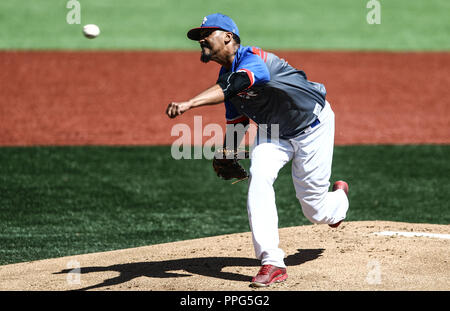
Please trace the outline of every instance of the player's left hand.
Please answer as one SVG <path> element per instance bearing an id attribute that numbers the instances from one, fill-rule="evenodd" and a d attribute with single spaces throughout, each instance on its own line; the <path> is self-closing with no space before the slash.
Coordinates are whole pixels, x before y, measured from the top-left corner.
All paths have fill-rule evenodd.
<path id="1" fill-rule="evenodd" d="M 171 102 L 168 106 L 166 110 L 166 114 L 171 118 L 175 118 L 176 116 L 180 115 L 191 108 L 189 107 L 191 106 L 189 102 Z"/>
<path id="2" fill-rule="evenodd" d="M 234 178 L 241 180 L 248 178 L 249 176 L 246 170 L 242 167 L 238 161 L 249 157 L 249 152 L 245 150 L 240 151 L 236 151 L 224 148 L 221 148 L 215 151 L 213 162 L 213 167 L 218 177 L 227 180 Z"/>

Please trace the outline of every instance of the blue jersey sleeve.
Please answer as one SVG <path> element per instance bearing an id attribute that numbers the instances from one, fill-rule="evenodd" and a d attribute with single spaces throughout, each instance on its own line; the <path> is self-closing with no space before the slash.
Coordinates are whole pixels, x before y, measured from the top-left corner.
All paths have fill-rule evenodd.
<path id="1" fill-rule="evenodd" d="M 237 63 L 235 65 L 234 71 L 243 71 L 247 73 L 250 79 L 251 83 L 250 87 L 256 84 L 266 83 L 270 81 L 270 74 L 265 62 L 265 59 L 267 59 L 267 53 L 260 49 L 255 47 L 246 47 L 242 52 Z"/>

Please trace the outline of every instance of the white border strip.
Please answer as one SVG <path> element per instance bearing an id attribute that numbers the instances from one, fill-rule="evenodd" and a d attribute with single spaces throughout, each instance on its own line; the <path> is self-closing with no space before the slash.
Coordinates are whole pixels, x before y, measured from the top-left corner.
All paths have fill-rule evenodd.
<path id="1" fill-rule="evenodd" d="M 382 232 L 375 232 L 374 234 L 378 235 L 387 236 L 394 236 L 396 235 L 408 237 L 428 237 L 446 239 L 450 239 L 450 234 L 437 234 L 433 233 L 415 232 L 404 232 L 388 231 L 384 231 Z"/>

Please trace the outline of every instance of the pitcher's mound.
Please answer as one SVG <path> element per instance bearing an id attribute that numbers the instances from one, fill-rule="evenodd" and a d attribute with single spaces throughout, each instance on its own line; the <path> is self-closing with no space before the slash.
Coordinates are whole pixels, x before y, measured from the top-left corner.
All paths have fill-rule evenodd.
<path id="1" fill-rule="evenodd" d="M 450 290 L 450 242 L 449 238 L 450 225 L 417 224 L 375 221 L 345 222 L 335 230 L 326 225 L 312 225 L 280 229 L 280 245 L 287 255 L 285 260 L 289 277 L 286 282 L 272 285 L 267 289 L 289 291 L 308 290 Z M 260 262 L 254 258 L 251 233 L 241 233 L 107 252 L 89 254 L 0 266 L 0 290 L 63 290 L 86 289 L 109 290 L 147 290 L 181 291 L 204 290 L 208 291 L 261 290 L 248 287 L 250 280 L 259 270 Z M 410 234 L 381 235 L 377 232 L 408 232 Z"/>

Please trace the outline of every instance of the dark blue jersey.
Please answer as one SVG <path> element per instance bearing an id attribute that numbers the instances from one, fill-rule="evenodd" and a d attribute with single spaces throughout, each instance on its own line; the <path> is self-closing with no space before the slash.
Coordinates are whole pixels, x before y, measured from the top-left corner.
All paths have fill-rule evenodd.
<path id="1" fill-rule="evenodd" d="M 292 138 L 298 135 L 308 126 L 315 121 L 318 115 L 325 104 L 326 89 L 322 84 L 308 81 L 305 73 L 292 67 L 284 60 L 271 53 L 266 52 L 256 47 L 240 46 L 236 54 L 231 68 L 231 72 L 245 71 L 248 75 L 251 83 L 250 87 L 225 101 L 227 123 L 236 123 L 249 118 L 258 124 L 266 124 L 269 130 L 271 125 L 278 125 L 280 138 Z M 229 71 L 222 67 L 220 71 L 219 76 Z"/>

